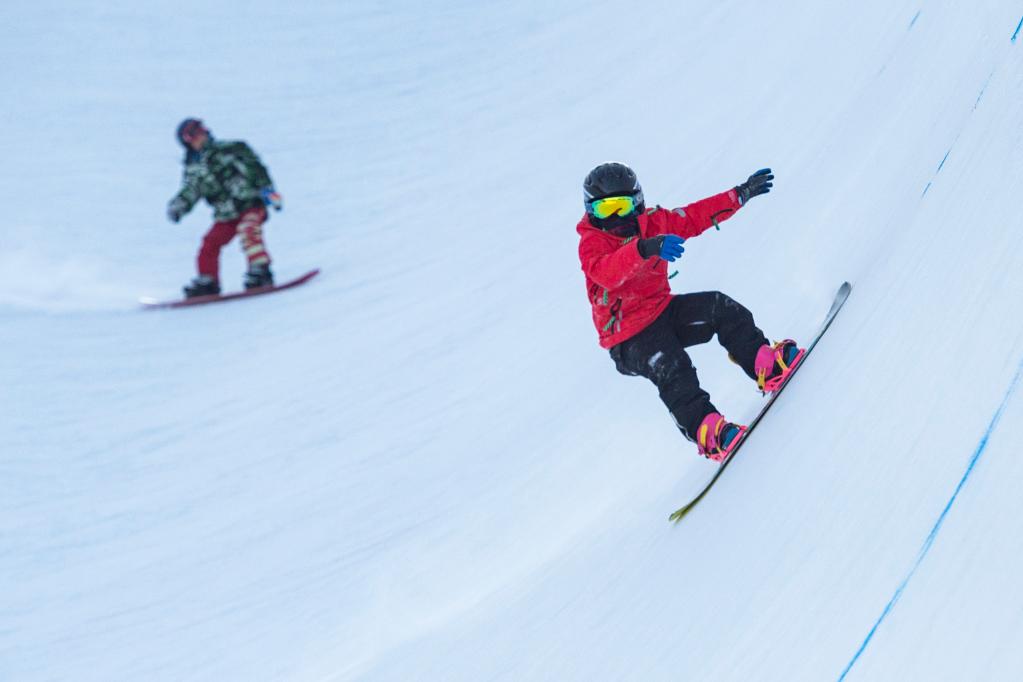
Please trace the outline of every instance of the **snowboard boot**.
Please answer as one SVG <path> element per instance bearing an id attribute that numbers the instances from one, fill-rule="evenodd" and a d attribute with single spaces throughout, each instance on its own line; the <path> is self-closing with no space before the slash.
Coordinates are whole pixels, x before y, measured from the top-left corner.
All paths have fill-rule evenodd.
<path id="1" fill-rule="evenodd" d="M 800 349 L 794 340 L 787 339 L 772 345 L 765 345 L 760 348 L 755 359 L 754 368 L 757 379 L 757 385 L 764 394 L 777 391 L 805 355 L 805 349 Z"/>
<path id="2" fill-rule="evenodd" d="M 221 290 L 217 280 L 207 275 L 199 275 L 192 280 L 189 284 L 184 286 L 183 290 L 186 298 L 192 298 L 200 296 L 219 295 Z"/>
<path id="3" fill-rule="evenodd" d="M 745 432 L 746 427 L 728 422 L 718 412 L 712 412 L 704 418 L 697 430 L 697 443 L 699 454 L 716 462 L 722 462 L 733 450 L 740 440 L 740 436 Z"/>
<path id="4" fill-rule="evenodd" d="M 244 279 L 244 286 L 246 290 L 270 286 L 274 284 L 272 273 L 268 264 L 253 265 L 246 273 Z"/>

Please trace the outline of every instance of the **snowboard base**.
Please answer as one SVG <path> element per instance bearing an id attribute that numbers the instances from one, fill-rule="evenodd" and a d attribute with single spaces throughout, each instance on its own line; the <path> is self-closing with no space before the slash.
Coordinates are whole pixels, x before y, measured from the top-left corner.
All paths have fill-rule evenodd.
<path id="1" fill-rule="evenodd" d="M 308 281 L 320 273 L 320 269 L 314 269 L 295 279 L 276 285 L 255 288 L 243 291 L 224 294 L 200 296 L 171 301 L 160 301 L 150 298 L 141 298 L 140 302 L 144 309 L 161 309 L 185 307 L 214 303 L 268 294 L 298 286 Z"/>

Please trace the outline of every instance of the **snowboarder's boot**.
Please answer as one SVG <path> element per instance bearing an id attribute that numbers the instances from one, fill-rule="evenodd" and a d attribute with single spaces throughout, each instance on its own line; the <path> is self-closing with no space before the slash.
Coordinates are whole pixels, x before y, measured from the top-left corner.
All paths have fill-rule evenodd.
<path id="1" fill-rule="evenodd" d="M 780 387 L 805 355 L 805 349 L 800 349 L 794 340 L 786 339 L 771 346 L 766 344 L 760 348 L 755 359 L 754 368 L 757 379 L 757 385 L 763 393 L 772 393 Z"/>
<path id="2" fill-rule="evenodd" d="M 721 462 L 728 456 L 739 442 L 740 437 L 747 427 L 727 422 L 722 415 L 716 412 L 712 412 L 703 419 L 697 431 L 697 444 L 699 453 L 712 461 Z"/>
<path id="3" fill-rule="evenodd" d="M 246 290 L 263 287 L 272 286 L 274 282 L 272 273 L 268 264 L 252 265 L 245 275 L 244 282 L 244 286 Z"/>
<path id="4" fill-rule="evenodd" d="M 200 296 L 215 295 L 219 295 L 221 290 L 217 280 L 207 275 L 200 275 L 196 277 L 187 285 L 183 289 L 186 298 L 192 298 Z"/>

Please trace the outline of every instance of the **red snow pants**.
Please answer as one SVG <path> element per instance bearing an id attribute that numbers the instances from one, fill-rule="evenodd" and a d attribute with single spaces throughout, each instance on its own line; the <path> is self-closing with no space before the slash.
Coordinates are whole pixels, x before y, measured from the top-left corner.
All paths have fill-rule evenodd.
<path id="1" fill-rule="evenodd" d="M 265 264 L 269 264 L 271 260 L 263 242 L 262 227 L 267 218 L 267 213 L 264 207 L 255 207 L 243 211 L 237 219 L 215 222 L 204 238 L 197 258 L 199 274 L 219 279 L 219 257 L 221 249 L 231 241 L 236 235 L 240 236 L 242 248 L 247 258 L 249 267 Z"/>

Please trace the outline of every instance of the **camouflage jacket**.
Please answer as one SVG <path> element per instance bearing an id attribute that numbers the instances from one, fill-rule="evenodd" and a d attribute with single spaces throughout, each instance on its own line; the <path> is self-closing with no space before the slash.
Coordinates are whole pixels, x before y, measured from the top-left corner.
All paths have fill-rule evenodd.
<path id="1" fill-rule="evenodd" d="M 261 190 L 273 184 L 268 172 L 252 149 L 244 141 L 221 141 L 212 139 L 198 152 L 190 150 L 186 153 L 182 187 L 171 201 L 182 205 L 183 213 L 189 212 L 200 199 L 205 199 L 214 211 L 214 219 L 218 221 L 232 220 L 246 209 L 263 205 Z"/>

